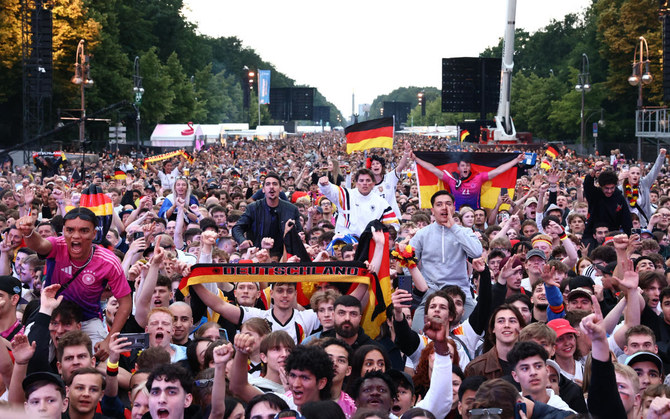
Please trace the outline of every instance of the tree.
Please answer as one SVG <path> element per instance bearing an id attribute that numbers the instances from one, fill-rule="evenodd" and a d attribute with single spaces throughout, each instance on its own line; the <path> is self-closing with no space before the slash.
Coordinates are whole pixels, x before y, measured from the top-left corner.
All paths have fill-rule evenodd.
<path id="1" fill-rule="evenodd" d="M 168 88 L 174 95 L 171 108 L 165 117 L 165 123 L 185 123 L 194 119 L 196 111 L 195 86 L 193 82 L 187 78 L 176 52 L 173 52 L 169 57 L 165 66 L 165 73 L 171 79 Z"/>
<path id="2" fill-rule="evenodd" d="M 165 122 L 166 117 L 172 110 L 175 93 L 169 89 L 173 80 L 159 60 L 155 48 L 151 48 L 150 50 L 140 56 L 140 65 L 143 77 L 143 86 L 145 90 L 141 106 L 142 120 L 146 122 L 143 126 Z"/>

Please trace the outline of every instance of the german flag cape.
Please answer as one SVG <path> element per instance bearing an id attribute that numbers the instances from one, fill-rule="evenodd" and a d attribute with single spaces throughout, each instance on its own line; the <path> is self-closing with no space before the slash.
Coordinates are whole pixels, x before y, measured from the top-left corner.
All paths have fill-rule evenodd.
<path id="1" fill-rule="evenodd" d="M 178 150 L 171 152 L 165 153 L 158 155 L 145 158 L 143 164 L 143 168 L 146 169 L 147 167 L 147 163 L 152 163 L 164 160 L 169 159 L 176 156 L 183 156 L 191 165 L 194 161 L 194 157 L 184 150 Z"/>
<path id="2" fill-rule="evenodd" d="M 93 184 L 82 191 L 80 202 L 80 206 L 88 208 L 95 213 L 98 219 L 98 224 L 96 227 L 96 236 L 93 243 L 100 243 L 104 240 L 112 222 L 113 204 L 109 196 L 103 193 L 102 189 Z"/>
<path id="3" fill-rule="evenodd" d="M 473 175 L 478 173 L 490 171 L 516 158 L 519 153 L 490 153 L 448 152 L 430 152 L 418 151 L 414 154 L 419 158 L 432 164 L 440 170 L 446 170 L 449 174 L 458 173 L 458 163 L 462 160 L 470 162 Z M 482 185 L 480 203 L 483 208 L 494 208 L 502 189 L 507 188 L 509 195 L 513 198 L 519 169 L 515 166 L 509 170 L 486 182 Z M 417 164 L 417 180 L 419 188 L 420 208 L 431 208 L 430 199 L 433 194 L 439 190 L 446 189 L 446 185 L 433 174 Z"/>
<path id="4" fill-rule="evenodd" d="M 369 298 L 368 303 L 364 310 L 361 324 L 365 332 L 372 338 L 376 338 L 380 331 L 381 326 L 386 320 L 386 309 L 391 300 L 392 286 L 390 278 L 389 241 L 388 228 L 378 220 L 373 220 L 366 228 L 360 236 L 358 245 L 355 256 L 355 260 L 359 261 L 372 260 L 375 249 L 375 243 L 372 237 L 371 227 L 374 227 L 376 231 L 384 231 L 385 237 L 383 256 L 378 275 L 370 274 Z"/>
<path id="5" fill-rule="evenodd" d="M 189 294 L 188 287 L 196 284 L 226 282 L 320 282 L 369 283 L 369 273 L 364 263 L 355 261 L 353 262 L 287 263 L 265 264 L 256 263 L 252 264 L 197 264 L 193 266 L 188 277 L 183 277 L 178 287 L 184 296 Z"/>
<path id="6" fill-rule="evenodd" d="M 351 153 L 355 151 L 360 151 L 372 148 L 384 148 L 393 149 L 394 121 L 393 117 L 388 117 L 366 121 L 356 124 L 351 125 L 345 128 L 345 133 L 347 145 L 347 153 Z"/>

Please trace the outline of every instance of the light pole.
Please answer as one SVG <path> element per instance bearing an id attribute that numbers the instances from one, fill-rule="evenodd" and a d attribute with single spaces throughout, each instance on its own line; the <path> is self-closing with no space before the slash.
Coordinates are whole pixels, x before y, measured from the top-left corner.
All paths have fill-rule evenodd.
<path id="1" fill-rule="evenodd" d="M 586 111 L 593 111 L 586 119 L 583 124 L 587 124 L 590 119 L 594 116 L 600 113 L 600 118 L 597 122 L 598 126 L 603 127 L 606 125 L 606 121 L 604 119 L 604 108 L 598 109 L 586 109 Z M 594 131 L 593 138 L 594 136 L 594 153 L 598 151 L 598 133 Z"/>
<path id="2" fill-rule="evenodd" d="M 581 72 L 578 76 L 578 81 L 575 87 L 576 91 L 581 92 L 580 133 L 580 145 L 582 152 L 584 151 L 585 133 L 585 120 L 584 116 L 585 100 L 585 94 L 591 90 L 589 66 L 589 60 L 587 55 L 583 52 L 582 57 L 582 61 Z"/>
<path id="3" fill-rule="evenodd" d="M 139 155 L 141 142 L 140 139 L 140 124 L 141 120 L 140 113 L 140 107 L 144 90 L 142 86 L 142 78 L 140 75 L 140 58 L 136 55 L 134 62 L 134 72 L 133 79 L 134 85 L 133 90 L 134 98 L 134 102 L 133 106 L 136 112 L 136 144 L 137 152 Z"/>
<path id="4" fill-rule="evenodd" d="M 640 35 L 639 39 L 639 43 L 636 47 L 632 67 L 632 73 L 628 80 L 629 84 L 633 86 L 638 86 L 638 93 L 636 117 L 636 132 L 637 130 L 637 115 L 643 106 L 642 91 L 642 86 L 652 83 L 653 77 L 649 70 L 650 64 L 648 46 L 646 39 Z M 637 158 L 640 162 L 642 157 L 641 142 L 641 137 L 637 136 Z"/>
<path id="5" fill-rule="evenodd" d="M 84 48 L 85 42 L 82 38 L 79 42 L 77 47 L 75 63 L 75 73 L 71 80 L 72 83 L 80 86 L 81 104 L 81 117 L 79 125 L 79 141 L 82 148 L 81 178 L 84 180 L 85 173 L 85 167 L 84 163 L 85 157 L 85 121 L 86 117 L 85 102 L 85 88 L 92 86 L 94 82 L 90 77 L 90 56 L 86 54 Z"/>

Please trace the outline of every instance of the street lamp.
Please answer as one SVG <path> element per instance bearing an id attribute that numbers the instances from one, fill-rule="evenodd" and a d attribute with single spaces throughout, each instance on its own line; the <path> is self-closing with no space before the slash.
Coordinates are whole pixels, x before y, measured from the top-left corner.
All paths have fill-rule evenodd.
<path id="1" fill-rule="evenodd" d="M 599 113 L 600 117 L 597 123 L 598 126 L 603 127 L 606 125 L 606 121 L 604 119 L 604 108 L 598 109 L 586 109 L 586 112 L 593 111 L 586 119 L 584 122 L 586 125 L 591 118 Z M 597 152 L 598 150 L 598 133 L 594 130 L 593 136 L 594 138 L 594 151 Z M 594 126 L 595 128 L 595 123 Z"/>
<path id="2" fill-rule="evenodd" d="M 653 77 L 650 72 L 650 64 L 648 46 L 646 39 L 640 35 L 639 39 L 639 43 L 636 47 L 632 66 L 632 73 L 628 80 L 629 84 L 632 86 L 638 86 L 637 113 L 643 108 L 642 89 L 643 85 L 651 84 Z M 641 161 L 641 137 L 637 136 L 637 159 Z"/>
<path id="3" fill-rule="evenodd" d="M 141 152 L 140 151 L 140 123 L 141 119 L 140 114 L 140 110 L 139 108 L 141 104 L 143 94 L 145 90 L 142 86 L 142 78 L 140 75 L 140 58 L 136 55 L 134 62 L 134 72 L 133 79 L 134 85 L 133 90 L 134 98 L 134 102 L 133 106 L 136 112 L 136 141 L 137 153 Z"/>
<path id="4" fill-rule="evenodd" d="M 585 121 L 584 116 L 585 98 L 585 94 L 591 90 L 589 66 L 589 60 L 587 55 L 584 52 L 582 55 L 582 61 L 581 72 L 578 76 L 578 81 L 575 87 L 576 91 L 581 92 L 580 135 L 580 141 L 581 149 L 584 150 L 585 134 Z"/>
<path id="5" fill-rule="evenodd" d="M 425 116 L 425 93 L 422 91 L 417 94 L 420 106 L 421 106 L 421 115 L 422 117 Z"/>
<path id="6" fill-rule="evenodd" d="M 80 86 L 81 104 L 81 118 L 79 124 L 79 140 L 82 150 L 81 178 L 84 179 L 84 175 L 85 168 L 84 164 L 85 156 L 85 121 L 86 117 L 85 102 L 85 88 L 92 86 L 94 82 L 90 77 L 90 56 L 86 54 L 84 48 L 85 42 L 82 38 L 79 42 L 77 47 L 75 63 L 75 73 L 71 80 L 72 83 Z"/>

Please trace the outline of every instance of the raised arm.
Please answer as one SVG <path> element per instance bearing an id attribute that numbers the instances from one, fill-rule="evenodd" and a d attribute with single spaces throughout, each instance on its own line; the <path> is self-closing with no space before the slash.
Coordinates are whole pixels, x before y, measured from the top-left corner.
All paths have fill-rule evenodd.
<path id="1" fill-rule="evenodd" d="M 147 273 L 143 280 L 137 295 L 136 302 L 135 319 L 139 326 L 143 328 L 147 326 L 148 318 L 148 314 L 151 309 L 151 298 L 157 283 L 159 271 L 163 262 L 165 259 L 165 251 L 160 245 L 160 235 L 156 241 L 155 249 L 152 257 L 149 263 L 149 268 Z"/>
<path id="2" fill-rule="evenodd" d="M 400 178 L 403 170 L 405 170 L 411 161 L 410 157 L 412 152 L 411 147 L 409 141 L 405 141 L 404 146 L 404 150 L 402 158 L 398 164 L 395 169 L 395 173 L 398 178 Z"/>
<path id="3" fill-rule="evenodd" d="M 255 337 L 250 335 L 240 333 L 235 336 L 234 343 L 236 353 L 233 359 L 233 363 L 230 372 L 230 391 L 245 402 L 249 402 L 253 397 L 262 393 L 260 390 L 250 385 L 248 381 L 248 366 L 249 356 L 255 343 Z"/>
<path id="4" fill-rule="evenodd" d="M 224 417 L 226 392 L 226 367 L 234 355 L 233 345 L 230 343 L 215 347 L 213 352 L 214 372 L 214 379 L 211 397 L 211 410 L 209 418 L 211 419 Z"/>
<path id="5" fill-rule="evenodd" d="M 430 172 L 438 178 L 438 180 L 441 180 L 443 176 L 443 172 L 432 164 L 421 159 L 417 157 L 412 152 L 411 156 L 416 162 L 418 164 Z"/>
<path id="6" fill-rule="evenodd" d="M 241 315 L 241 308 L 224 301 L 220 298 L 212 293 L 203 286 L 205 285 L 197 284 L 190 287 L 195 292 L 205 305 L 221 315 L 226 319 L 234 324 L 239 322 Z"/>
<path id="7" fill-rule="evenodd" d="M 31 216 L 24 216 L 17 221 L 18 230 L 22 235 L 27 247 L 35 251 L 39 255 L 46 256 L 52 251 L 52 243 L 40 236 L 35 229 L 35 217 Z"/>
<path id="8" fill-rule="evenodd" d="M 488 176 L 489 180 L 494 178 L 502 173 L 503 173 L 515 166 L 521 162 L 525 159 L 525 155 L 523 153 L 519 153 L 515 158 L 493 170 L 488 172 Z"/>

